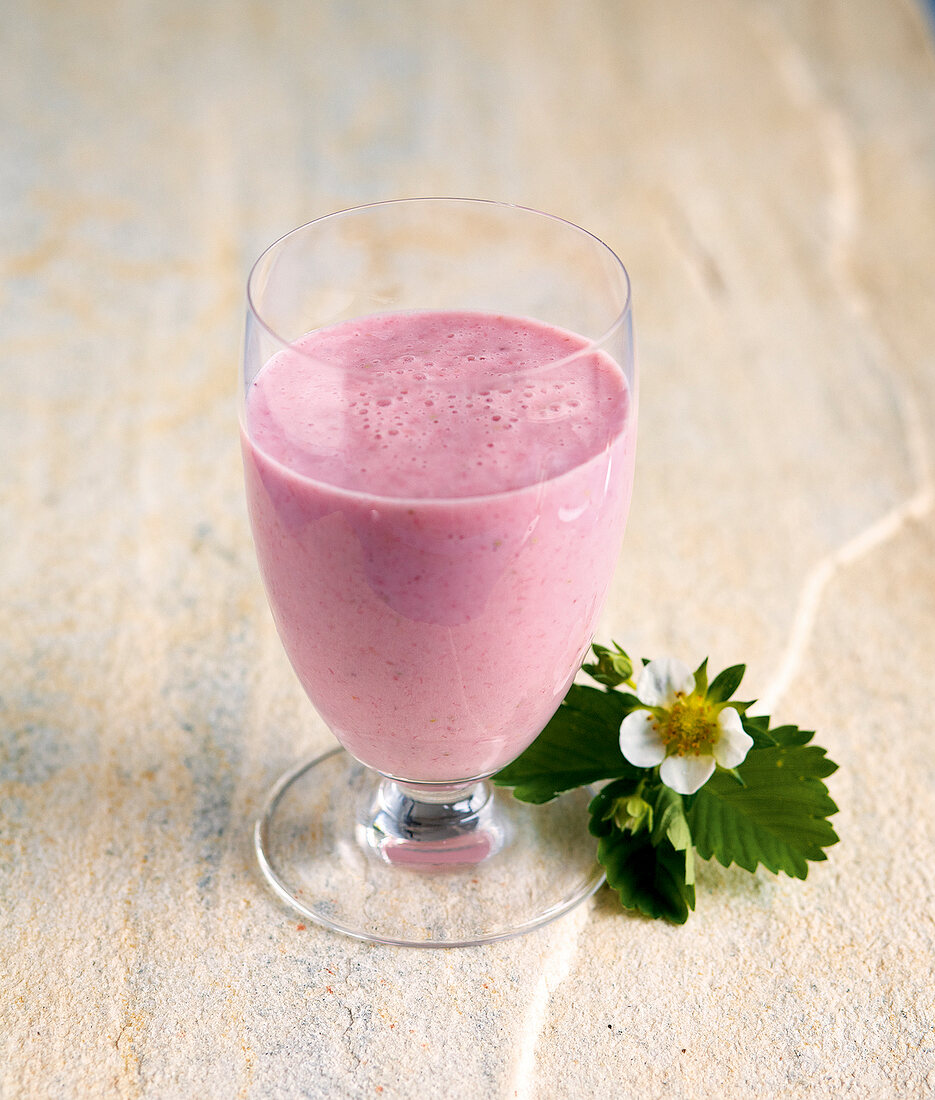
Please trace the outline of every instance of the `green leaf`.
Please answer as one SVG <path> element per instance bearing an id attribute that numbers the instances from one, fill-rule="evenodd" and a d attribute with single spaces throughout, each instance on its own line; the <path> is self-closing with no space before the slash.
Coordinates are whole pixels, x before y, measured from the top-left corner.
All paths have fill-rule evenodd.
<path id="1" fill-rule="evenodd" d="M 746 666 L 741 664 L 729 667 L 718 674 L 708 687 L 707 694 L 708 700 L 712 702 L 722 702 L 728 699 L 738 688 L 742 680 Z"/>
<path id="2" fill-rule="evenodd" d="M 822 779 L 838 767 L 826 757 L 824 749 L 802 743 L 804 732 L 788 726 L 767 731 L 769 735 L 783 743 L 755 745 L 737 771 L 745 784 L 741 787 L 731 775 L 719 770 L 694 796 L 687 816 L 697 853 L 704 858 L 716 858 L 724 867 L 734 863 L 751 872 L 760 864 L 777 873 L 781 871 L 793 877 L 806 878 L 809 862 L 827 859 L 824 850 L 839 840 L 827 818 L 838 811 Z M 762 737 L 762 726 L 756 725 L 757 733 Z"/>
<path id="3" fill-rule="evenodd" d="M 806 745 L 811 741 L 814 735 L 814 731 L 803 730 L 793 725 L 784 725 L 786 726 L 774 727 L 768 731 L 776 744 L 789 746 Z M 836 769 L 836 764 L 832 769 L 832 771 Z"/>
<path id="4" fill-rule="evenodd" d="M 689 842 L 684 849 L 685 870 L 684 874 L 686 886 L 694 887 L 695 879 L 695 847 Z M 689 833 L 689 841 L 691 839 Z"/>
<path id="5" fill-rule="evenodd" d="M 623 706 L 622 715 L 625 716 L 634 710 L 645 706 L 636 695 L 626 692 L 614 692 L 615 696 Z"/>
<path id="6" fill-rule="evenodd" d="M 666 839 L 655 847 L 646 832 L 633 835 L 614 828 L 598 842 L 598 858 L 606 872 L 608 885 L 617 893 L 622 905 L 653 918 L 662 918 L 677 924 L 684 924 L 695 905 L 695 889 L 685 878 L 685 853 L 677 852 Z"/>
<path id="7" fill-rule="evenodd" d="M 523 801 L 542 804 L 564 791 L 606 779 L 629 777 L 637 781 L 646 773 L 627 762 L 619 749 L 619 728 L 623 719 L 638 701 L 633 696 L 573 684 L 562 704 L 541 734 L 523 754 L 491 778 L 497 785 L 514 787 L 514 796 Z"/>
<path id="8" fill-rule="evenodd" d="M 694 673 L 695 685 L 695 690 L 699 696 L 704 696 L 707 690 L 708 684 L 707 668 L 708 658 L 705 658 Z"/>

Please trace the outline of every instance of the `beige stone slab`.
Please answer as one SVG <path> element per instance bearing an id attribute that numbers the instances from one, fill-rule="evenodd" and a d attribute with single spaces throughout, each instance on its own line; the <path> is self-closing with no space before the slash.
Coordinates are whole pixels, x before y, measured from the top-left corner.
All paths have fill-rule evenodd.
<path id="1" fill-rule="evenodd" d="M 935 314 L 929 303 L 935 240 L 935 52 L 921 12 L 909 2 L 519 3 L 165 3 L 125 7 L 85 2 L 20 4 L 3 13 L 0 79 L 0 379 L 0 975 L 0 1093 L 4 1096 L 440 1097 L 924 1095 L 935 1089 L 931 848 L 935 826 L 925 693 L 933 661 L 932 419 L 935 414 Z M 639 477 L 626 544 L 601 631 L 639 652 L 749 661 L 749 690 L 773 700 L 781 717 L 815 727 L 842 768 L 831 780 L 843 842 L 805 883 L 703 867 L 698 911 L 682 930 L 620 915 L 608 894 L 529 938 L 477 950 L 421 953 L 357 944 L 300 924 L 264 891 L 249 855 L 248 825 L 271 781 L 296 757 L 332 742 L 295 684 L 265 608 L 243 512 L 233 399 L 246 268 L 261 246 L 296 223 L 359 201 L 426 193 L 471 194 L 530 204 L 577 220 L 613 244 L 633 274 L 642 381 Z"/>

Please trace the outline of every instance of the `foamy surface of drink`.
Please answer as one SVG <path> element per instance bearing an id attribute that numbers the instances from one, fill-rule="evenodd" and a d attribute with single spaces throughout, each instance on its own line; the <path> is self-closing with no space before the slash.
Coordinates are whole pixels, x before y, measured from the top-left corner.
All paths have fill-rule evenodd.
<path id="1" fill-rule="evenodd" d="M 462 498 L 506 492 L 553 478 L 593 458 L 624 428 L 628 406 L 625 380 L 617 364 L 578 335 L 525 318 L 464 312 L 420 312 L 378 315 L 352 320 L 310 333 L 273 357 L 253 382 L 247 400 L 247 428 L 254 445 L 294 473 L 347 490 L 395 498 Z"/>

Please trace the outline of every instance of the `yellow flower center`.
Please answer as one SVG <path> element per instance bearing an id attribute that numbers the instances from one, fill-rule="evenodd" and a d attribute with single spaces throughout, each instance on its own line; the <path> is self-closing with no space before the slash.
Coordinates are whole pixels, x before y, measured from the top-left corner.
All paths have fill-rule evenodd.
<path id="1" fill-rule="evenodd" d="M 709 708 L 701 699 L 679 698 L 673 705 L 659 724 L 659 734 L 666 748 L 667 755 L 696 756 L 710 753 L 717 738 L 717 726 Z"/>

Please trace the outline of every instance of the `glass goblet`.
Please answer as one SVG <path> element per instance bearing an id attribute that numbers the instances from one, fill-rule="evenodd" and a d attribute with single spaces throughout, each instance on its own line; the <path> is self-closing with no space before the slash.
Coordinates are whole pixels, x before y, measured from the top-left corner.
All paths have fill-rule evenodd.
<path id="1" fill-rule="evenodd" d="M 263 253 L 250 274 L 241 403 L 241 433 L 248 507 L 260 571 L 284 648 L 306 693 L 342 747 L 295 767 L 276 784 L 256 825 L 255 846 L 262 871 L 279 897 L 310 920 L 359 938 L 393 944 L 447 946 L 487 942 L 525 932 L 559 915 L 594 891 L 603 879 L 586 826 L 587 791 L 573 791 L 540 807 L 519 802 L 487 780 L 534 741 L 558 706 L 586 654 L 618 556 L 632 487 L 636 424 L 636 389 L 628 277 L 612 250 L 573 224 L 528 209 L 480 200 L 414 199 L 375 204 L 330 215 L 288 233 Z"/>

